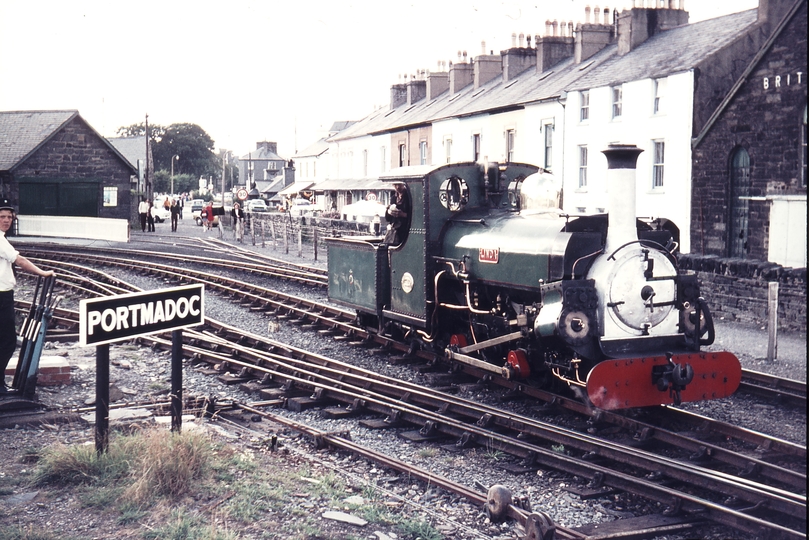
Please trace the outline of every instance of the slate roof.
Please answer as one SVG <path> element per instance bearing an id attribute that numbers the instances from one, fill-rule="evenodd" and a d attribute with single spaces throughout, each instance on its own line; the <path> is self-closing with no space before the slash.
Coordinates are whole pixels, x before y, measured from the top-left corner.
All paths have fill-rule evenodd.
<path id="1" fill-rule="evenodd" d="M 251 160 L 275 160 L 286 161 L 285 159 L 279 156 L 275 153 L 270 151 L 265 147 L 260 147 L 247 154 L 246 154 L 238 159 L 246 161 Z"/>
<path id="2" fill-rule="evenodd" d="M 329 149 L 329 145 L 325 137 L 321 139 L 302 150 L 297 153 L 293 158 L 310 157 L 317 157 L 321 155 Z"/>
<path id="3" fill-rule="evenodd" d="M 107 139 L 129 162 L 133 167 L 137 168 L 139 159 L 146 163 L 146 136 L 139 136 L 137 137 L 129 137 L 109 138 Z"/>
<path id="4" fill-rule="evenodd" d="M 8 171 L 20 163 L 54 135 L 63 126 L 79 114 L 77 110 L 57 110 L 55 111 L 0 111 L 0 171 Z"/>
<path id="5" fill-rule="evenodd" d="M 624 56 L 615 54 L 569 88 L 572 91 L 616 85 L 631 81 L 664 77 L 672 74 L 690 70 L 719 50 L 744 36 L 747 30 L 757 22 L 757 9 L 750 10 L 703 21 L 670 29 L 653 36 Z M 617 50 L 617 45 L 611 45 L 608 49 Z"/>
<path id="6" fill-rule="evenodd" d="M 503 84 L 502 74 L 476 89 L 471 83 L 453 95 L 446 91 L 432 100 L 424 99 L 412 105 L 402 105 L 394 109 L 387 107 L 374 111 L 360 121 L 326 140 L 337 141 L 369 135 L 376 135 L 429 124 L 442 120 L 522 108 L 527 104 L 558 99 L 564 92 L 618 84 L 633 80 L 661 77 L 690 69 L 723 47 L 742 37 L 757 20 L 757 9 L 743 12 L 669 29 L 651 38 L 621 58 L 617 54 L 617 44 L 611 44 L 577 66 L 571 57 L 541 73 L 532 67 Z"/>

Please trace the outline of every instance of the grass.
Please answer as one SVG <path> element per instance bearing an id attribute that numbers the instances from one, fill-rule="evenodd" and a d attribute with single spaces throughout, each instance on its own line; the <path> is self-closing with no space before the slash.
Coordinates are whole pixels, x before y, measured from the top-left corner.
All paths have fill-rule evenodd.
<path id="1" fill-rule="evenodd" d="M 326 510 L 350 511 L 372 523 L 395 527 L 398 538 L 405 540 L 438 540 L 443 537 L 430 523 L 393 512 L 373 486 L 359 488 L 364 503 L 354 505 L 345 503 L 347 496 L 358 493 L 339 474 L 310 469 L 306 462 L 301 466 L 274 466 L 273 462 L 290 459 L 289 454 L 261 452 L 254 454 L 216 443 L 193 429 L 177 435 L 161 427 L 112 437 L 107 452 L 99 456 L 92 444 L 70 445 L 56 444 L 40 452 L 26 480 L 39 489 L 52 488 L 57 492 L 68 492 L 79 508 L 110 517 L 124 530 L 147 540 L 236 540 L 244 530 L 251 529 L 263 539 L 310 540 L 331 538 L 329 527 L 340 527 L 319 517 Z M 0 528 L 0 540 L 74 540 L 62 534 L 57 535 L 43 528 Z M 0 477 L 0 493 L 12 479 Z M 365 538 L 358 531 L 357 538 Z"/>

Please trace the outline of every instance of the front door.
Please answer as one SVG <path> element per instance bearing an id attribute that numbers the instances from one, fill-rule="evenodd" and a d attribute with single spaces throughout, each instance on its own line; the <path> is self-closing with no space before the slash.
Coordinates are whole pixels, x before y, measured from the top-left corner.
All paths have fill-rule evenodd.
<path id="1" fill-rule="evenodd" d="M 749 202 L 751 182 L 750 175 L 750 161 L 748 152 L 743 148 L 738 148 L 734 153 L 731 160 L 730 181 L 731 196 L 730 205 L 729 256 L 735 258 L 746 258 L 749 250 L 748 240 L 749 232 Z"/>

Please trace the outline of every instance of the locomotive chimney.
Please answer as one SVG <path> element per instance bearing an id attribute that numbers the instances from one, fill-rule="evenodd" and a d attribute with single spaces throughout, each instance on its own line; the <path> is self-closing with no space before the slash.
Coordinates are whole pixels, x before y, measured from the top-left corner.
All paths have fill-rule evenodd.
<path id="1" fill-rule="evenodd" d="M 605 248 L 605 252 L 609 254 L 629 242 L 637 241 L 636 208 L 636 165 L 638 156 L 643 150 L 634 145 L 612 144 L 603 152 L 608 160 L 607 182 L 609 211 L 607 236 Z"/>

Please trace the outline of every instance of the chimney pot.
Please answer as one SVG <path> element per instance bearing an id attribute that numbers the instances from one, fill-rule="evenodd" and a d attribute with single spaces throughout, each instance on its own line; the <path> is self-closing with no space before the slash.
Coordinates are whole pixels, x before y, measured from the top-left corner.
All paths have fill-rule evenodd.
<path id="1" fill-rule="evenodd" d="M 520 33 L 518 38 L 519 40 L 519 47 L 524 47 L 524 39 L 525 37 L 523 33 Z M 529 38 L 530 40 L 530 37 Z"/>
<path id="2" fill-rule="evenodd" d="M 604 18 L 604 23 L 605 25 L 609 25 L 609 7 L 605 7 L 603 12 Z"/>
<path id="3" fill-rule="evenodd" d="M 590 22 L 590 17 L 591 9 L 589 5 L 588 4 L 585 8 L 585 24 L 589 24 Z M 633 4 L 634 4 L 634 0 L 633 0 Z"/>
<path id="4" fill-rule="evenodd" d="M 511 37 L 512 39 L 512 48 L 516 47 L 517 45 L 517 34 L 513 32 Z M 485 48 L 484 50 L 484 55 L 485 53 Z"/>
<path id="5" fill-rule="evenodd" d="M 556 20 L 555 19 L 552 23 L 553 33 L 552 35 L 554 36 L 558 36 L 558 21 Z"/>
<path id="6" fill-rule="evenodd" d="M 527 45 L 526 45 L 529 49 L 531 46 L 532 38 L 530 34 L 526 36 L 526 41 Z"/>

